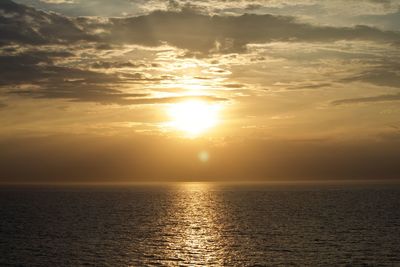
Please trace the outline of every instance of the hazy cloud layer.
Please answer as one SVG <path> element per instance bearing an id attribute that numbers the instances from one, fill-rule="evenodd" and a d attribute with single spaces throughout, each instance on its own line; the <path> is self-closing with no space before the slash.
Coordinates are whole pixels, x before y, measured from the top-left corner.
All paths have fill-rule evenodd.
<path id="1" fill-rule="evenodd" d="M 137 135 L 127 138 L 84 136 L 58 136 L 43 138 L 27 138 L 1 141 L 0 164 L 2 170 L 0 182 L 83 182 L 104 181 L 121 182 L 144 181 L 216 181 L 234 181 L 243 179 L 250 180 L 286 180 L 371 179 L 375 178 L 388 179 L 398 178 L 400 167 L 398 163 L 398 152 L 400 148 L 400 142 L 369 142 L 291 141 L 243 140 L 243 142 L 232 142 L 224 146 L 214 147 L 206 144 Z M 205 144 L 208 148 L 211 160 L 205 164 L 198 160 L 198 154 L 203 148 Z"/>

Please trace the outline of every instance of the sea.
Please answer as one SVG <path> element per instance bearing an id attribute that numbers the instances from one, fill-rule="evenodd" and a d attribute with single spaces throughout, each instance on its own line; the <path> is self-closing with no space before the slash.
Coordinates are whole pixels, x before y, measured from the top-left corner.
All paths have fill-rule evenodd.
<path id="1" fill-rule="evenodd" d="M 109 185 L 23 186 L 0 186 L 0 266 L 310 266 L 400 266 L 400 186 L 396 184 L 350 183 L 311 183 L 267 183 L 245 184 L 190 183 Z"/>

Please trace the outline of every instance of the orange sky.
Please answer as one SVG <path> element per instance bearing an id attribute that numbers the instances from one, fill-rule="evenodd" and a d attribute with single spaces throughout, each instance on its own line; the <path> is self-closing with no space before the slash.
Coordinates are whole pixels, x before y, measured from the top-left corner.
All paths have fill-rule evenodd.
<path id="1" fill-rule="evenodd" d="M 52 1 L 22 0 L 14 2 L 8 0 L 0 2 L 0 182 L 55 182 L 217 180 L 231 181 L 246 180 L 363 179 L 397 179 L 400 172 L 398 161 L 400 148 L 400 90 L 399 54 L 400 33 L 394 25 L 399 21 L 399 4 L 395 1 L 346 1 L 346 11 L 341 0 L 323 2 L 310 0 L 286 1 L 168 1 L 152 1 L 152 5 L 138 1 L 118 0 L 112 8 L 104 1 Z"/>

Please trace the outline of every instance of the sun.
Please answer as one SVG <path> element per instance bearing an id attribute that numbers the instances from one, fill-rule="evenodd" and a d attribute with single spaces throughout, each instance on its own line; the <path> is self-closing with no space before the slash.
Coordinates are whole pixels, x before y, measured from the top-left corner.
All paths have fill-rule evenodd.
<path id="1" fill-rule="evenodd" d="M 182 102 L 173 104 L 169 106 L 168 113 L 171 119 L 170 126 L 185 133 L 190 137 L 194 137 L 198 136 L 202 134 L 219 123 L 219 119 L 218 117 L 220 109 L 220 105 L 208 103 L 207 102 L 198 100 L 190 100 Z"/>

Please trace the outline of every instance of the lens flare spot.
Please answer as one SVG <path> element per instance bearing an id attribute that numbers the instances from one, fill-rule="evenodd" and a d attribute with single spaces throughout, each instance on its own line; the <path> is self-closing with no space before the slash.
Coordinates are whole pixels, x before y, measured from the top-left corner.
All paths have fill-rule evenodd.
<path id="1" fill-rule="evenodd" d="M 207 163 L 210 157 L 208 152 L 206 151 L 201 151 L 198 155 L 198 157 L 200 161 L 205 163 L 206 161 Z"/>

